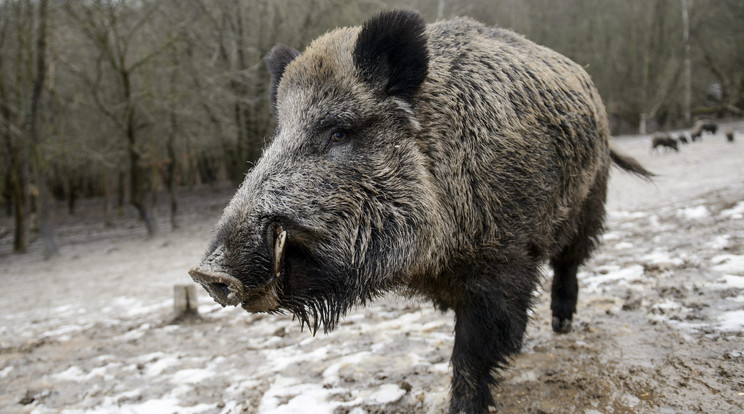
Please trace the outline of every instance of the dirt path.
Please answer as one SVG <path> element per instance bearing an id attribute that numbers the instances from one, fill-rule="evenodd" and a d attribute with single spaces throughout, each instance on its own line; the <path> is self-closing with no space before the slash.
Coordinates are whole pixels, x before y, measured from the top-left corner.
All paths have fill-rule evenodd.
<path id="1" fill-rule="evenodd" d="M 183 199 L 183 228 L 146 241 L 133 216 L 120 219 L 115 229 L 104 229 L 98 220 L 69 219 L 59 213 L 61 256 L 47 262 L 39 261 L 38 245 L 27 256 L 10 255 L 10 235 L 0 239 L 0 413 L 266 413 L 323 412 L 376 413 L 443 412 L 447 406 L 453 322 L 451 313 L 440 314 L 429 305 L 391 295 L 346 317 L 334 333 L 313 337 L 288 316 L 251 315 L 234 309 L 222 309 L 200 291 L 202 319 L 170 325 L 173 284 L 190 282 L 185 271 L 201 258 L 211 227 L 231 193 L 207 190 Z M 651 185 L 615 170 L 610 184 L 608 229 L 600 250 L 580 275 L 581 292 L 573 333 L 556 337 L 550 329 L 547 291 L 540 292 L 523 350 L 494 392 L 500 413 L 744 413 L 744 141 L 728 145 L 721 134 L 681 147 L 680 153 L 651 154 L 648 137 L 624 137 L 615 143 L 661 176 Z M 91 218 L 98 208 L 92 203 L 86 207 Z"/>

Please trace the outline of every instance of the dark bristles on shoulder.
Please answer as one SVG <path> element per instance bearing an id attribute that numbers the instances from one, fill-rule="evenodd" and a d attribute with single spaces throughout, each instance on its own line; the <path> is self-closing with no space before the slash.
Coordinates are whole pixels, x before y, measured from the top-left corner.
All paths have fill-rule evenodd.
<path id="1" fill-rule="evenodd" d="M 405 10 L 394 10 L 379 14 L 364 23 L 356 43 L 354 53 L 354 61 L 364 80 L 371 83 L 382 83 L 384 92 L 389 96 L 394 96 L 409 100 L 416 92 L 427 75 L 429 57 L 427 48 L 426 25 L 422 17 L 416 12 Z"/>

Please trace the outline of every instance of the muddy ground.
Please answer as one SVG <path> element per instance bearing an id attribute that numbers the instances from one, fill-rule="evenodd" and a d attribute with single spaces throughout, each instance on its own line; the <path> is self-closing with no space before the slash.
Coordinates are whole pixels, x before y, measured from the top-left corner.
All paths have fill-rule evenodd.
<path id="1" fill-rule="evenodd" d="M 449 361 L 453 337 L 453 314 L 436 312 L 430 304 L 393 295 L 350 313 L 335 332 L 313 336 L 289 316 L 250 315 L 241 310 L 220 308 L 200 290 L 200 318 L 172 323 L 173 285 L 191 283 L 186 270 L 199 261 L 213 225 L 231 194 L 228 188 L 202 189 L 182 194 L 181 228 L 171 231 L 164 210 L 159 212 L 162 235 L 147 241 L 131 210 L 111 228 L 103 227 L 99 200 L 86 200 L 73 218 L 60 209 L 56 214 L 61 255 L 42 262 L 38 239 L 26 255 L 11 254 L 10 220 L 2 218 L 0 228 L 0 413 L 438 413 L 446 410 L 451 369 Z M 601 248 L 580 274 L 580 301 L 573 332 L 559 336 L 550 331 L 549 291 L 541 289 L 521 355 L 516 358 L 500 386 L 492 388 L 499 413 L 744 413 L 744 123 L 736 123 L 739 142 L 729 145 L 721 133 L 681 148 L 679 153 L 651 153 L 649 137 L 617 137 L 616 146 L 635 156 L 660 176 L 651 185 L 614 169 L 610 183 L 608 228 Z M 544 286 L 549 287 L 550 274 L 547 269 Z"/>

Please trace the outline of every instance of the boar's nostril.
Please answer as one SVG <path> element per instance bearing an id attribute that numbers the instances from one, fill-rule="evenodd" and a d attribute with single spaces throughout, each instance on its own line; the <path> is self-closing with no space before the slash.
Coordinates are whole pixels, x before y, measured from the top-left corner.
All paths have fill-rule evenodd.
<path id="1" fill-rule="evenodd" d="M 202 285 L 212 298 L 223 306 L 231 305 L 236 306 L 240 304 L 243 299 L 244 290 L 241 282 L 236 278 L 223 271 L 223 267 L 218 263 L 214 263 L 214 259 L 210 256 L 203 264 L 190 270 L 189 273 L 194 281 Z"/>
<path id="2" fill-rule="evenodd" d="M 219 302 L 222 303 L 226 302 L 227 297 L 230 293 L 229 289 L 227 285 L 223 283 L 216 282 L 216 283 L 208 283 L 208 289 L 213 295 L 217 297 Z"/>
<path id="3" fill-rule="evenodd" d="M 229 305 L 235 306 L 241 301 L 236 294 L 227 284 L 219 282 L 212 282 L 207 284 L 206 288 L 213 298 L 219 303 L 224 306 Z"/>

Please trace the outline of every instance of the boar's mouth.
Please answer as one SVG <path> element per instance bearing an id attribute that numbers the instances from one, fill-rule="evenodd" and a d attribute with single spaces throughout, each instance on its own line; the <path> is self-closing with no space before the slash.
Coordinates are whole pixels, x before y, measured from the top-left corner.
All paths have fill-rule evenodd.
<path id="1" fill-rule="evenodd" d="M 190 276 L 206 290 L 215 301 L 223 306 L 240 306 L 250 312 L 269 312 L 279 308 L 278 280 L 284 268 L 284 254 L 287 237 L 287 232 L 280 226 L 273 231 L 273 236 L 270 242 L 271 249 L 271 259 L 273 263 L 273 273 L 268 281 L 257 287 L 248 289 L 239 279 L 229 273 L 229 269 L 225 267 L 226 260 L 224 246 L 220 246 L 213 252 L 198 266 L 189 271 Z"/>

